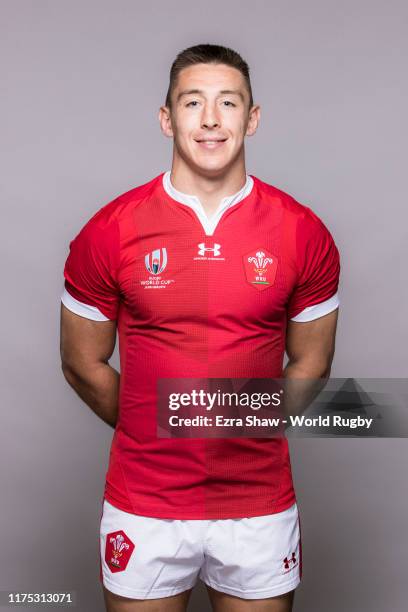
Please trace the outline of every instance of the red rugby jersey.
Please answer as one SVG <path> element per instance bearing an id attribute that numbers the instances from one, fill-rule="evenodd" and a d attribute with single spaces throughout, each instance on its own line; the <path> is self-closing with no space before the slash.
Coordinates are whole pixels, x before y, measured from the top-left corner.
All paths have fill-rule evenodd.
<path id="1" fill-rule="evenodd" d="M 117 319 L 121 370 L 118 420 L 113 437 L 104 495 L 111 504 L 127 512 L 153 517 L 185 519 L 216 519 L 254 516 L 281 512 L 295 502 L 287 440 L 283 438 L 181 439 L 158 439 L 156 432 L 156 384 L 158 378 L 277 378 L 282 375 L 287 318 L 305 322 L 328 313 L 338 307 L 339 254 L 328 229 L 312 211 L 287 194 L 250 174 L 242 191 L 222 201 L 218 214 L 208 221 L 197 198 L 177 192 L 170 183 L 170 171 L 122 195 L 100 209 L 71 242 L 64 271 L 65 283 L 62 301 L 71 311 L 94 320 Z"/>

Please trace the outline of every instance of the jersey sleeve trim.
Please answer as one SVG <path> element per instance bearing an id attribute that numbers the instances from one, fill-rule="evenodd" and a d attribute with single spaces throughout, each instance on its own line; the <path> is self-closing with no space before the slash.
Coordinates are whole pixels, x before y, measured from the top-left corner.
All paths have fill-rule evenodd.
<path id="1" fill-rule="evenodd" d="M 339 297 L 337 291 L 332 297 L 318 304 L 311 306 L 307 307 L 294 317 L 293 316 L 290 320 L 297 322 L 306 322 L 314 320 L 328 314 L 333 311 L 339 307 Z"/>
<path id="2" fill-rule="evenodd" d="M 61 298 L 61 300 L 65 307 L 76 314 L 85 318 L 96 321 L 106 321 L 111 320 L 103 314 L 98 308 L 84 303 L 80 301 L 75 298 L 64 288 Z"/>

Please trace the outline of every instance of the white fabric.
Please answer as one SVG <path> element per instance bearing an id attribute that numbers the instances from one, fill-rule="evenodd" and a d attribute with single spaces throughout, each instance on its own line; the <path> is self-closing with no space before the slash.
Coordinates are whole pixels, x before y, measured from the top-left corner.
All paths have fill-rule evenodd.
<path id="1" fill-rule="evenodd" d="M 61 298 L 62 303 L 71 311 L 80 316 L 96 321 L 106 321 L 110 320 L 96 307 L 86 304 L 80 301 L 75 298 L 64 288 Z"/>
<path id="2" fill-rule="evenodd" d="M 214 234 L 215 229 L 223 214 L 227 209 L 241 201 L 245 197 L 250 194 L 254 182 L 251 176 L 246 175 L 246 183 L 240 190 L 231 196 L 222 198 L 216 210 L 209 219 L 202 204 L 197 196 L 186 194 L 177 190 L 172 184 L 170 179 L 171 171 L 169 170 L 163 174 L 163 186 L 168 195 L 175 200 L 192 208 L 193 209 L 202 225 L 206 235 L 210 236 Z"/>
<path id="3" fill-rule="evenodd" d="M 325 301 L 313 306 L 307 307 L 297 315 L 290 320 L 300 322 L 306 322 L 314 320 L 323 316 L 333 311 L 339 307 L 339 297 L 337 292 L 332 297 Z"/>
<path id="4" fill-rule="evenodd" d="M 97 321 L 106 321 L 110 320 L 96 307 L 88 305 L 76 299 L 64 288 L 61 300 L 67 308 L 76 314 L 89 319 Z M 339 297 L 337 292 L 336 294 L 327 300 L 319 304 L 313 306 L 307 307 L 300 313 L 291 319 L 292 321 L 299 322 L 306 322 L 314 320 L 327 314 L 339 307 Z"/>
<path id="5" fill-rule="evenodd" d="M 300 534 L 298 510 L 296 504 L 287 510 L 276 514 L 247 518 L 208 520 L 196 520 L 161 519 L 131 514 L 118 509 L 104 499 L 100 527 L 100 550 L 103 585 L 110 591 L 121 596 L 137 599 L 149 599 L 167 597 L 191 589 L 199 578 L 216 590 L 247 599 L 258 599 L 276 596 L 293 590 L 300 581 Z M 112 545 L 110 538 L 120 530 L 134 546 L 125 569 L 113 573 L 105 559 L 105 552 L 110 558 Z"/>

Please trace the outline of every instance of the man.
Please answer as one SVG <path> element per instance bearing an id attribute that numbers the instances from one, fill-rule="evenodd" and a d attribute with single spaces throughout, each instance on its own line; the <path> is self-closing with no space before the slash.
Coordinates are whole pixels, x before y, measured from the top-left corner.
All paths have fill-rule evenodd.
<path id="1" fill-rule="evenodd" d="M 338 305 L 339 257 L 327 228 L 306 205 L 246 172 L 244 139 L 257 131 L 261 108 L 253 103 L 248 66 L 234 50 L 206 43 L 182 51 L 172 65 L 166 103 L 159 111 L 161 131 L 174 142 L 171 170 L 124 194 L 100 209 L 70 244 L 70 253 L 65 266 L 61 338 L 63 371 L 68 382 L 99 417 L 115 428 L 104 494 L 101 523 L 101 577 L 108 612 L 162 611 L 185 611 L 192 587 L 199 576 L 206 583 L 213 609 L 219 612 L 289 612 L 301 573 L 300 529 L 286 438 L 170 439 L 157 437 L 156 406 L 158 378 L 327 378 L 333 357 Z M 119 328 L 120 375 L 108 363 Z M 290 360 L 283 372 L 284 348 Z"/>

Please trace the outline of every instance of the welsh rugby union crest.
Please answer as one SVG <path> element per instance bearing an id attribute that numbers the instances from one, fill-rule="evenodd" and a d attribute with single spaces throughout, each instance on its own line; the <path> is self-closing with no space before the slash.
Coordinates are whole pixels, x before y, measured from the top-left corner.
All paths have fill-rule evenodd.
<path id="1" fill-rule="evenodd" d="M 125 570 L 135 547 L 132 541 L 127 536 L 124 531 L 120 530 L 107 534 L 106 539 L 105 556 L 105 560 L 111 572 L 114 573 Z"/>
<path id="2" fill-rule="evenodd" d="M 243 256 L 243 259 L 247 282 L 259 290 L 263 290 L 273 285 L 275 281 L 278 261 L 276 256 L 272 254 L 265 249 L 261 247 Z"/>

